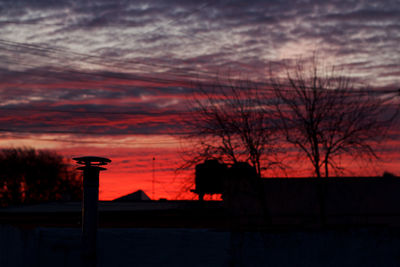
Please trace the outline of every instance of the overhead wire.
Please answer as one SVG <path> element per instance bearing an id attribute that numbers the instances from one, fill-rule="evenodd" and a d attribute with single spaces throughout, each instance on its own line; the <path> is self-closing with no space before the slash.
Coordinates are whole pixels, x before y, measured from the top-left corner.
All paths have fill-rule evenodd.
<path id="1" fill-rule="evenodd" d="M 6 45 L 23 47 L 28 48 L 35 49 L 41 52 L 50 51 L 56 51 L 59 53 L 67 53 L 79 56 L 83 56 L 86 60 L 90 58 L 93 59 L 93 58 L 103 61 L 101 62 L 95 62 L 95 64 L 100 65 L 111 67 L 109 66 L 111 65 L 103 62 L 104 58 L 105 57 L 91 54 L 87 54 L 68 50 L 57 47 L 47 47 L 49 46 L 44 47 L 40 45 L 17 42 L 9 40 L 0 39 L 0 44 L 4 44 Z M 172 24 L 182 19 L 200 11 L 206 7 L 216 3 L 219 1 L 210 1 L 186 13 L 179 17 L 172 19 L 166 23 L 164 23 L 156 28 L 146 32 L 139 33 L 143 35 L 152 33 Z M 166 67 L 171 68 L 171 65 L 159 64 L 145 61 L 133 60 L 122 60 L 115 58 L 110 59 L 114 62 L 121 63 L 131 63 L 144 65 L 148 65 L 156 67 Z M 192 69 L 192 70 L 199 74 L 199 70 Z M 132 50 L 129 52 L 133 52 L 136 50 Z M 186 66 L 186 71 L 188 70 Z"/>
<path id="2" fill-rule="evenodd" d="M 44 57 L 60 60 L 60 56 L 52 56 L 46 53 L 50 51 L 60 53 L 67 56 L 70 55 L 85 57 L 85 61 L 91 64 L 108 67 L 116 67 L 115 65 L 108 63 L 100 62 L 92 62 L 87 59 L 95 59 L 104 61 L 104 57 L 100 56 L 76 52 L 68 50 L 34 44 L 16 42 L 8 40 L 0 39 L 0 44 L 7 47 L 16 49 L 21 48 L 25 48 L 24 53 L 30 50 L 35 50 L 31 53 L 35 56 Z M 127 73 L 120 74 L 115 76 L 111 73 L 87 72 L 70 70 L 63 68 L 65 69 L 50 72 L 46 71 L 47 75 L 56 73 L 57 74 L 63 74 L 66 72 L 71 74 L 118 79 L 124 79 L 134 81 L 141 81 L 157 83 L 177 82 L 189 84 L 191 82 L 174 79 L 157 78 L 153 77 L 148 77 Z M 111 112 L 64 110 L 56 110 L 32 108 L 18 109 L 18 111 L 33 111 L 54 112 L 75 113 L 98 114 L 134 115 L 156 115 L 153 113 L 141 114 L 137 112 L 133 113 L 129 112 Z M 148 65 L 148 66 L 170 68 L 169 65 L 156 64 L 148 62 L 127 60 L 121 60 L 113 58 L 114 63 L 120 63 L 125 64 L 130 63 Z M 398 92 L 393 90 L 387 91 L 363 90 L 362 92 L 360 91 L 354 91 L 354 93 L 360 93 L 389 94 Z M 170 25 L 182 18 L 172 20 L 165 25 L 162 25 L 150 31 L 141 34 L 148 34 L 159 30 L 163 27 Z M 211 1 L 186 14 L 187 16 L 199 11 L 212 3 Z M 276 86 L 276 84 L 266 83 L 255 83 L 258 85 L 271 87 Z M 25 63 L 16 62 L 16 64 L 32 67 L 41 67 Z M 40 74 L 31 70 L 30 75 L 38 76 L 46 76 L 46 74 Z M 17 108 L 2 108 L 4 110 L 17 110 Z M 58 77 L 55 77 L 68 80 L 69 76 L 65 77 Z M 71 80 L 76 81 L 76 77 L 70 77 Z M 21 71 L 22 74 L 27 74 L 27 71 Z M 230 87 L 230 85 L 217 85 L 222 86 Z M 33 53 L 35 52 L 41 52 L 45 54 Z M 214 86 L 214 84 L 208 84 L 208 86 Z M 192 75 L 188 71 L 187 75 Z M 187 72 L 188 68 L 184 68 Z M 109 57 L 107 61 L 109 63 Z M 208 75 L 211 73 L 205 73 Z M 269 89 L 271 92 L 273 89 Z M 161 113 L 157 115 L 163 115 Z"/>
<path id="3" fill-rule="evenodd" d="M 192 77 L 193 81 L 170 78 L 159 78 L 152 76 L 146 76 L 127 73 L 94 72 L 86 72 L 67 69 L 58 70 L 52 69 L 54 70 L 46 70 L 46 74 L 34 72 L 36 70 L 23 71 L 18 71 L 14 70 L 11 72 L 42 77 L 48 77 L 65 80 L 77 81 L 77 77 L 66 76 L 68 77 L 49 76 L 52 74 L 64 74 L 66 73 L 85 76 L 107 78 L 134 81 L 138 81 L 154 83 L 170 83 L 186 85 L 186 86 L 191 87 L 195 86 L 197 83 L 207 87 L 228 87 L 226 88 L 234 87 L 236 82 L 244 82 L 241 80 L 229 79 L 234 84 L 221 84 L 209 82 L 197 82 L 193 80 L 199 77 Z M 273 86 L 280 86 L 282 91 L 293 91 L 293 89 L 286 89 L 291 88 L 291 84 L 281 84 L 261 82 L 254 82 L 250 81 L 251 84 L 256 86 L 271 87 L 269 88 L 262 88 L 261 91 L 274 91 Z M 362 89 L 349 91 L 347 92 L 351 94 L 363 94 L 368 93 L 380 95 L 398 93 L 398 90 L 382 90 Z M 34 68 L 41 66 L 25 63 L 8 61 L 9 63 L 13 63 Z M 304 86 L 305 89 L 313 90 L 316 88 Z"/>
<path id="4" fill-rule="evenodd" d="M 117 75 L 117 76 L 100 73 L 90 73 L 78 71 L 67 70 L 68 73 L 78 75 L 86 75 L 98 77 L 117 79 L 124 79 L 132 81 L 142 81 L 156 83 L 164 83 L 168 82 L 181 83 L 188 83 L 185 85 L 190 85 L 187 81 L 168 79 L 156 78 L 150 77 L 143 77 L 137 76 L 133 77 Z M 31 108 L 27 109 L 25 110 L 32 111 L 58 112 L 81 113 L 94 114 L 98 114 L 139 115 L 162 115 L 163 112 L 157 114 L 153 112 L 154 113 L 149 114 L 137 112 L 126 112 L 104 111 L 87 111 L 65 110 L 59 110 Z M 393 94 L 393 98 L 398 95 L 398 90 L 382 90 L 378 91 L 374 90 L 365 90 L 350 91 L 347 93 L 359 93 L 363 94 L 368 93 L 372 93 L 378 95 L 384 95 Z M 35 76 L 41 76 L 55 78 L 54 74 L 64 74 L 66 71 L 64 70 L 55 72 L 46 70 L 45 74 L 41 73 L 29 73 Z M 76 77 L 66 76 L 68 77 L 55 77 L 63 79 L 69 79 L 75 82 L 77 81 Z M 17 108 L 7 107 L 0 107 L 3 109 L 17 110 Z M 231 85 L 225 85 L 221 84 L 216 86 L 222 87 L 231 87 Z M 278 85 L 274 84 L 265 84 L 261 83 L 261 85 L 267 85 L 272 87 Z M 264 91 L 274 91 L 274 89 L 263 88 Z M 294 89 L 281 89 L 281 91 L 285 91 L 289 92 Z M 204 86 L 215 86 L 214 84 L 207 84 Z M 22 63 L 22 64 L 31 66 L 30 64 Z M 23 108 L 18 110 L 21 111 L 25 109 Z M 27 72 L 21 72 L 25 74 Z"/>
<path id="5" fill-rule="evenodd" d="M 107 66 L 109 67 L 112 66 L 108 63 L 104 63 L 104 57 L 102 56 L 72 51 L 57 47 L 42 46 L 37 44 L 33 44 L 17 42 L 9 40 L 0 39 L 0 44 L 2 43 L 7 45 L 11 45 L 20 46 L 28 48 L 37 49 L 42 52 L 50 51 L 56 51 L 60 53 L 77 55 L 85 57 L 86 60 L 90 58 L 95 58 L 100 60 L 103 62 L 96 62 L 92 64 Z M 220 2 L 218 1 L 209 1 L 200 6 L 188 11 L 188 12 L 181 15 L 166 22 L 151 30 L 139 33 L 139 35 L 147 35 L 158 31 L 179 21 L 183 18 L 189 17 L 190 16 L 213 4 Z M 159 67 L 166 67 L 170 68 L 170 65 L 160 64 L 148 62 L 141 61 L 121 60 L 117 58 L 113 58 L 107 57 L 107 62 L 111 61 L 123 63 L 131 63 L 149 65 Z M 210 72 L 204 72 L 199 70 L 195 70 L 197 74 L 201 72 L 210 76 Z M 265 83 L 257 83 L 264 86 L 272 86 L 271 84 Z M 198 39 L 200 35 L 196 35 L 191 37 L 197 39 Z M 383 91 L 379 93 L 386 94 Z M 163 80 L 157 80 L 161 82 Z M 46 56 L 44 55 L 38 55 L 41 56 Z M 188 78 L 193 78 L 192 76 Z M 132 69 L 132 66 L 129 67 Z"/>
<path id="6" fill-rule="evenodd" d="M 137 65 L 141 65 L 149 67 L 170 68 L 172 66 L 163 64 L 149 62 L 147 57 L 147 61 L 143 60 L 134 60 L 130 59 L 126 60 L 121 60 L 117 58 L 100 56 L 91 54 L 87 54 L 68 50 L 64 49 L 45 46 L 35 44 L 16 42 L 8 40 L 0 39 L 0 45 L 4 50 L 8 50 L 11 52 L 15 52 L 29 54 L 39 57 L 44 57 L 60 61 L 65 65 L 68 61 L 68 59 L 77 61 L 80 63 L 84 62 L 90 64 L 104 67 L 122 69 L 120 68 L 124 68 L 126 73 L 127 67 L 131 71 L 133 70 L 142 72 L 151 71 Z M 60 57 L 59 54 L 67 56 L 65 57 Z M 52 52 L 59 53 L 56 55 L 52 54 Z M 72 58 L 77 56 L 81 58 Z M 97 61 L 92 61 L 91 59 L 95 59 Z M 188 69 L 186 66 L 185 68 L 186 72 Z M 184 74 L 180 76 L 185 77 Z M 17 50 L 23 48 L 23 50 Z M 191 71 L 195 71 L 193 68 Z"/>
<path id="7" fill-rule="evenodd" d="M 127 80 L 135 80 L 151 82 L 157 82 L 161 83 L 166 82 L 173 82 L 180 83 L 185 82 L 190 84 L 196 79 L 204 79 L 212 77 L 215 78 L 215 74 L 209 72 L 205 72 L 200 70 L 196 70 L 196 74 L 202 73 L 208 75 L 203 77 L 198 75 L 195 78 L 191 72 L 184 73 L 186 75 L 180 77 L 190 78 L 188 80 L 184 80 L 160 78 L 155 78 L 154 75 L 166 75 L 169 73 L 158 73 L 154 74 L 150 77 L 142 74 L 137 74 L 126 72 L 119 72 L 119 75 L 114 76 L 117 73 L 103 72 L 93 72 L 73 71 L 65 68 L 57 73 L 67 72 L 73 74 L 82 74 L 84 75 Z M 170 68 L 170 65 L 160 64 L 153 64 L 148 62 L 136 61 L 130 62 L 132 61 L 121 60 L 108 57 L 107 58 L 100 56 L 90 54 L 80 53 L 68 50 L 37 45 L 23 43 L 0 39 L 0 44 L 12 46 L 20 46 L 28 48 L 28 51 L 24 49 L 23 53 L 29 53 L 30 48 L 35 49 L 39 49 L 40 52 L 46 52 L 46 50 L 50 50 L 61 51 L 64 55 L 72 54 L 86 57 L 86 58 L 94 58 L 101 59 L 102 62 L 88 62 L 91 64 L 95 64 L 100 66 L 115 67 L 115 66 L 109 63 L 104 63 L 106 58 L 106 62 L 114 61 L 125 63 L 130 63 L 150 65 L 166 68 Z M 363 89 L 361 93 L 369 92 L 371 93 L 382 94 L 392 93 L 396 91 L 386 91 L 382 90 L 378 92 L 377 90 L 369 90 Z M 251 82 L 254 84 L 261 86 L 267 86 L 272 87 L 276 84 L 263 82 Z M 54 59 L 61 59 L 47 54 L 33 54 L 36 56 L 47 57 Z M 13 62 L 16 64 L 34 67 L 41 67 L 35 65 L 18 62 Z M 279 84 L 285 87 L 290 87 L 290 84 Z M 212 86 L 215 84 L 207 84 L 203 82 L 201 83 L 207 86 Z M 240 82 L 240 80 L 230 79 L 233 82 Z M 357 90 L 353 92 L 358 94 L 362 90 Z M 134 69 L 131 65 L 128 69 Z M 231 85 L 220 85 L 229 87 Z M 124 77 L 131 75 L 134 77 Z M 79 59 L 81 63 L 83 59 Z M 65 58 L 60 58 L 64 60 L 65 62 Z M 87 62 L 84 59 L 83 62 Z"/>

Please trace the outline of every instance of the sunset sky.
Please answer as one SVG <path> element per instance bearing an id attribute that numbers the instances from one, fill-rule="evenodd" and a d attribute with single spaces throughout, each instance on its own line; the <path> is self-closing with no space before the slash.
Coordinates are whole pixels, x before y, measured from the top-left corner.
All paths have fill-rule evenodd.
<path id="1" fill-rule="evenodd" d="M 174 172 L 181 163 L 180 152 L 186 145 L 180 137 L 184 132 L 179 115 L 186 111 L 185 102 L 193 91 L 193 83 L 199 81 L 211 82 L 220 74 L 234 74 L 254 81 L 268 83 L 269 66 L 301 57 L 306 58 L 316 51 L 325 62 L 343 67 L 347 73 L 365 87 L 374 90 L 396 91 L 400 86 L 400 6 L 399 0 L 367 1 L 255 1 L 249 0 L 191 1 L 185 0 L 155 1 L 116 1 L 16 0 L 0 2 L 0 147 L 27 147 L 56 150 L 69 158 L 88 155 L 108 157 L 113 161 L 101 175 L 100 186 L 100 199 L 108 200 L 141 189 L 152 198 L 153 165 L 155 182 L 155 198 L 180 198 L 188 175 Z M 400 122 L 396 123 L 387 142 L 379 147 L 383 161 L 371 167 L 368 174 L 381 174 L 386 170 L 400 175 Z M 310 175 L 308 165 L 294 173 L 299 176 Z M 396 99 L 396 93 L 382 96 Z"/>

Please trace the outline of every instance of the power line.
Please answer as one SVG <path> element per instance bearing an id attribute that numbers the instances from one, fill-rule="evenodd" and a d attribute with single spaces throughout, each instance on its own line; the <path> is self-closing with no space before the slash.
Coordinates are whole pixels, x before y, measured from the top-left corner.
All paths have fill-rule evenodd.
<path id="1" fill-rule="evenodd" d="M 161 78 L 157 78 L 153 76 L 146 76 L 123 72 L 118 73 L 102 72 L 88 72 L 65 69 L 57 71 L 45 71 L 48 73 L 53 73 L 64 74 L 64 72 L 80 75 L 118 79 L 134 81 L 141 81 L 155 83 L 186 83 L 186 86 L 193 86 L 190 80 L 199 79 L 204 79 L 207 77 L 199 77 L 187 76 L 191 74 L 186 72 L 186 76 L 182 76 L 190 79 L 188 80 L 184 80 Z M 387 94 L 396 93 L 396 90 L 379 90 L 381 91 L 367 89 L 350 91 L 348 93 L 362 93 L 383 94 Z M 273 83 L 259 82 L 253 82 L 249 81 L 254 85 L 272 87 L 276 86 L 278 85 Z M 205 86 L 210 86 L 231 87 L 231 85 L 217 84 L 213 84 L 202 82 L 197 82 Z M 103 57 L 87 54 L 72 52 L 71 53 L 79 55 L 83 55 L 87 57 L 94 57 L 104 59 Z M 11 63 L 33 67 L 38 67 L 38 66 L 26 63 L 7 61 Z M 278 84 L 282 87 L 290 88 L 292 86 L 289 84 Z M 68 79 L 76 81 L 76 77 L 63 77 L 63 79 Z M 234 79 L 230 79 L 233 83 L 237 82 L 239 83 L 244 81 Z M 112 65 L 95 62 L 94 64 L 108 66 Z M 166 67 L 170 67 L 170 66 L 158 64 L 155 64 L 155 66 Z M 264 91 L 273 91 L 274 89 L 263 88 Z M 294 89 L 285 89 L 281 88 L 281 91 L 290 91 Z M 36 73 L 32 73 L 27 75 L 42 76 Z M 41 47 L 43 49 L 58 50 L 52 48 L 44 47 L 46 48 Z M 5 41 L 8 42 L 12 42 L 7 40 L 0 39 L 0 43 Z M 205 74 L 210 75 L 210 72 L 199 71 Z M 315 88 L 304 86 L 305 89 L 313 89 Z M 48 55 L 36 55 L 43 57 L 48 57 Z M 167 73 L 157 73 L 160 75 L 164 75 Z M 23 45 L 24 43 L 13 42 L 14 43 L 21 44 Z M 26 74 L 26 72 L 18 71 L 23 74 Z M 41 46 L 36 45 L 32 45 L 36 47 L 40 47 Z"/>
<path id="2" fill-rule="evenodd" d="M 140 76 L 135 74 L 127 73 L 100 72 L 89 72 L 79 71 L 67 69 L 58 70 L 54 70 L 46 70 L 45 74 L 34 72 L 34 70 L 30 70 L 30 73 L 25 71 L 17 71 L 13 70 L 14 73 L 27 74 L 33 76 L 46 77 L 72 81 L 77 82 L 77 77 L 72 77 L 68 76 L 64 77 L 54 76 L 50 76 L 50 74 L 60 74 L 65 75 L 66 73 L 73 74 L 80 76 L 98 77 L 105 78 L 109 78 L 119 80 L 138 81 L 154 83 L 170 83 L 186 85 L 190 85 L 190 81 L 173 79 L 162 78 L 158 78 L 149 76 Z M 21 65 L 36 68 L 40 66 L 26 63 L 15 62 L 14 63 Z M 12 61 L 8 61 L 9 63 L 13 63 Z"/>
<path id="3" fill-rule="evenodd" d="M 210 6 L 219 2 L 220 1 L 209 1 L 183 14 L 182 15 L 169 20 L 170 21 L 160 23 L 160 25 L 153 29 L 146 31 L 137 33 L 136 35 L 145 36 L 151 34 L 178 22 L 185 18 L 189 17 L 194 14 L 204 9 L 205 8 Z M 76 55 L 83 56 L 91 58 L 99 58 L 103 61 L 103 57 L 100 57 L 96 55 L 91 55 L 82 53 L 72 52 Z M 0 39 L 0 42 L 6 42 L 16 44 L 21 44 L 21 43 L 9 41 L 8 40 Z M 62 24 L 46 24 L 40 23 L 40 25 L 54 26 L 55 25 L 64 25 Z M 41 48 L 41 47 L 37 45 L 30 44 L 32 48 L 33 47 L 42 49 Z M 63 51 L 62 49 L 56 48 L 48 48 L 59 51 Z M 131 50 L 132 53 L 141 49 L 137 49 L 135 50 Z M 21 22 L 20 24 L 34 24 L 32 23 L 25 23 Z M 138 62 L 137 63 L 141 64 L 144 62 Z M 115 46 L 111 47 L 115 49 Z M 13 22 L 16 23 L 18 22 Z"/>
<path id="4" fill-rule="evenodd" d="M 28 43 L 24 43 L 16 42 L 8 40 L 0 39 L 0 45 L 2 45 L 3 49 L 8 49 L 8 51 L 28 54 L 39 57 L 44 57 L 61 61 L 62 59 L 65 65 L 65 57 L 63 58 L 58 55 L 64 55 L 67 57 L 76 57 L 74 58 L 70 58 L 70 60 L 77 60 L 76 56 L 81 58 L 78 58 L 79 62 L 85 62 L 91 64 L 96 64 L 97 66 L 101 66 L 115 68 L 121 68 L 121 66 L 115 66 L 116 63 L 130 64 L 134 63 L 135 64 L 145 65 L 159 67 L 168 67 L 165 65 L 155 64 L 148 62 L 144 62 L 136 60 L 125 60 L 125 61 L 114 58 L 108 57 L 106 62 L 104 59 L 104 57 L 91 54 L 86 54 L 68 50 L 64 49 Z M 134 68 L 130 65 L 130 70 L 137 70 L 138 67 Z M 53 52 L 59 53 L 57 55 L 51 54 L 49 54 Z M 93 62 L 91 59 L 98 60 Z M 23 48 L 23 51 L 17 50 Z"/>
<path id="5" fill-rule="evenodd" d="M 166 83 L 181 84 L 182 86 L 195 87 L 196 83 L 202 86 L 211 88 L 215 87 L 228 88 L 235 87 L 235 85 L 213 83 L 207 82 L 198 82 L 194 83 L 189 80 L 170 79 L 136 75 L 128 73 L 121 73 L 87 72 L 64 69 L 63 70 L 53 71 L 55 70 L 50 71 L 46 70 L 46 74 L 37 73 L 32 70 L 30 72 L 22 71 L 12 71 L 15 73 L 27 74 L 32 76 L 47 77 L 77 82 L 76 77 L 66 76 L 68 77 L 50 76 L 50 74 L 63 74 L 68 73 L 78 75 L 116 79 L 132 81 L 137 81 L 166 84 Z M 286 89 L 292 86 L 288 84 L 282 84 L 236 80 L 229 80 L 234 83 L 246 82 L 256 86 L 271 87 L 269 88 L 263 88 L 260 90 L 273 92 L 276 89 L 270 88 L 278 86 L 280 87 L 279 91 L 293 92 L 295 89 Z M 346 93 L 353 94 L 363 94 L 367 93 L 379 95 L 392 94 L 398 94 L 398 90 L 383 90 L 361 89 L 354 90 L 346 90 Z M 34 65 L 25 63 L 18 63 L 16 64 L 32 67 L 39 67 Z M 312 87 L 302 86 L 308 90 L 316 90 Z"/>
<path id="6" fill-rule="evenodd" d="M 13 46 L 22 47 L 39 50 L 41 52 L 51 51 L 55 51 L 63 53 L 72 54 L 80 56 L 84 56 L 86 60 L 89 59 L 93 59 L 93 58 L 102 60 L 102 63 L 97 62 L 94 64 L 109 66 L 111 65 L 103 63 L 105 57 L 96 55 L 74 52 L 68 50 L 59 48 L 55 48 L 46 46 L 45 47 L 35 44 L 21 43 L 3 39 L 0 39 L 0 43 Z M 153 32 L 157 31 L 176 22 L 181 20 L 181 19 L 189 16 L 200 11 L 206 7 L 212 4 L 218 3 L 218 1 L 210 1 L 186 13 L 179 17 L 175 18 L 171 20 L 166 23 L 164 23 L 158 27 L 149 31 L 140 33 L 142 35 L 146 35 Z M 123 61 L 114 58 L 110 60 L 115 62 L 126 63 L 131 63 L 149 65 L 159 67 L 166 67 L 171 68 L 171 66 L 169 65 L 158 64 L 140 61 L 135 60 L 135 61 L 130 60 L 128 61 Z M 210 75 L 210 73 L 185 67 L 184 69 L 180 68 L 179 70 L 186 70 L 186 73 L 190 72 L 195 71 L 196 74 L 201 73 L 208 75 Z M 191 36 L 191 38 L 196 38 L 196 36 Z M 43 56 L 45 55 L 40 55 L 34 54 L 37 56 Z M 212 77 L 214 77 L 214 73 L 211 73 Z M 114 65 L 110 67 L 115 67 Z"/>
<path id="7" fill-rule="evenodd" d="M 70 56 L 72 55 L 82 57 L 78 58 L 79 62 L 84 62 L 101 66 L 115 68 L 120 68 L 122 67 L 114 64 L 121 64 L 125 65 L 128 64 L 130 70 L 137 70 L 144 71 L 144 69 L 136 66 L 134 68 L 131 64 L 138 64 L 146 66 L 156 67 L 167 68 L 171 69 L 171 65 L 167 65 L 158 63 L 153 63 L 148 61 L 143 60 L 121 60 L 116 58 L 110 57 L 105 57 L 91 54 L 87 54 L 73 51 L 65 49 L 45 46 L 34 44 L 17 42 L 3 39 L 0 39 L 0 45 L 7 46 L 15 49 L 22 48 L 28 49 L 21 52 L 25 53 L 29 53 L 35 56 L 41 57 L 45 57 L 58 60 L 62 60 L 65 65 L 65 58 L 61 58 L 58 56 L 49 55 L 48 52 L 55 52 L 60 53 L 63 55 Z M 174 74 L 176 75 L 184 77 L 191 74 L 197 74 L 202 73 L 208 75 L 214 75 L 207 72 L 190 68 L 186 67 L 177 69 L 181 71 L 184 70 L 183 75 Z M 98 60 L 96 61 L 90 61 L 90 59 Z M 33 50 L 35 52 L 29 52 L 29 50 Z M 38 52 L 43 54 L 33 53 Z M 20 53 L 21 51 L 14 51 Z"/>

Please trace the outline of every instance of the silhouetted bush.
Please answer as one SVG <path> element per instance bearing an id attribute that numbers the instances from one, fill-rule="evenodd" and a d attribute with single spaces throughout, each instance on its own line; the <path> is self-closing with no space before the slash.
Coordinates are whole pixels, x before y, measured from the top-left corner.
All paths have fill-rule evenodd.
<path id="1" fill-rule="evenodd" d="M 0 149 L 0 202 L 2 206 L 13 204 L 25 204 L 46 202 L 59 201 L 77 201 L 81 199 L 82 195 L 82 187 L 81 176 L 69 163 L 65 158 L 55 152 L 25 148 L 14 148 L 10 149 Z"/>

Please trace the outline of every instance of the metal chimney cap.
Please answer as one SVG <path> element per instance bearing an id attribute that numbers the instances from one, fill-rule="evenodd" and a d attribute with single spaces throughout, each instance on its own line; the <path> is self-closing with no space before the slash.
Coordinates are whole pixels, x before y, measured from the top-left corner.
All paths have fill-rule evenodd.
<path id="1" fill-rule="evenodd" d="M 97 166 L 106 165 L 111 162 L 111 160 L 107 158 L 92 156 L 87 156 L 83 157 L 73 158 L 73 160 L 77 161 L 77 164 L 80 164 L 88 166 Z"/>

